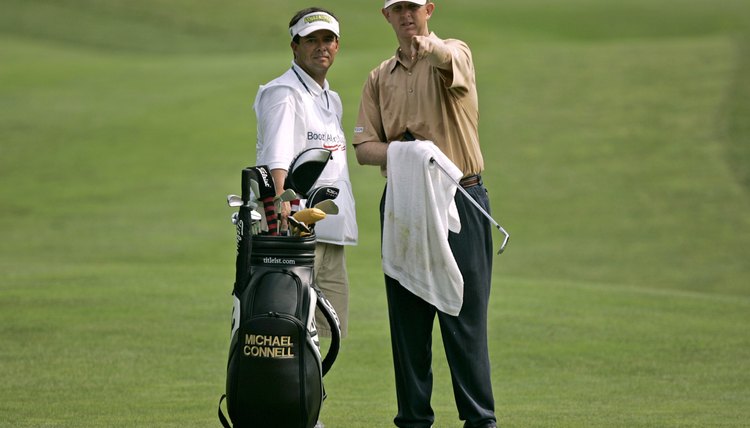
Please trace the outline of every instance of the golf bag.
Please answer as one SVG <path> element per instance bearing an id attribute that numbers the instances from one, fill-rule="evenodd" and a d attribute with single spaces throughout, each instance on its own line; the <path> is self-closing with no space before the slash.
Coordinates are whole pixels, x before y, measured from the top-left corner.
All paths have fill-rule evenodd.
<path id="1" fill-rule="evenodd" d="M 243 203 L 236 218 L 237 238 L 236 276 L 233 292 L 233 308 L 225 394 L 220 398 L 218 414 L 223 427 L 230 428 L 229 419 L 238 428 L 312 428 L 316 423 L 325 396 L 322 379 L 335 361 L 339 349 L 340 333 L 338 319 L 334 309 L 314 282 L 315 236 L 276 236 L 251 233 L 252 192 L 249 183 L 259 167 L 243 169 Z M 332 339 L 326 355 L 322 358 L 315 322 L 315 307 L 320 309 L 331 327 Z M 222 414 L 221 403 L 225 398 L 229 420 Z"/>

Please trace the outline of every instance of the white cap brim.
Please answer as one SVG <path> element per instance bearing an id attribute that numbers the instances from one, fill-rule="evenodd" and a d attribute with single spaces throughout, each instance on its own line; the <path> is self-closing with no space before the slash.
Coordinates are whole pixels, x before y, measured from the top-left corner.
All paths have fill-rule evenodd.
<path id="1" fill-rule="evenodd" d="M 299 19 L 295 25 L 289 28 L 289 31 L 292 38 L 299 36 L 303 37 L 320 30 L 326 30 L 330 31 L 336 35 L 336 37 L 340 37 L 339 24 L 337 20 L 334 17 L 327 13 L 318 11 L 306 15 Z"/>
<path id="2" fill-rule="evenodd" d="M 403 2 L 407 2 L 416 4 L 420 5 L 424 5 L 426 4 L 426 0 L 386 0 L 383 8 L 387 8 L 392 5 L 396 3 Z"/>

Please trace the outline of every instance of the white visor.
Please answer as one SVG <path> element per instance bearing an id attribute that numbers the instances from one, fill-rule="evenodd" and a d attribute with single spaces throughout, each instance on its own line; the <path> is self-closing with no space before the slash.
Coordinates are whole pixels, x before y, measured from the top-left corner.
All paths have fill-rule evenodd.
<path id="1" fill-rule="evenodd" d="M 306 15 L 299 19 L 295 25 L 289 28 L 289 31 L 292 38 L 298 35 L 302 37 L 306 36 L 313 32 L 320 30 L 328 30 L 334 33 L 338 37 L 340 36 L 339 31 L 339 24 L 337 20 L 328 13 L 318 11 Z"/>
<path id="2" fill-rule="evenodd" d="M 386 0 L 383 8 L 387 8 L 392 5 L 396 3 L 403 2 L 407 2 L 416 4 L 421 5 L 425 5 L 427 0 Z"/>

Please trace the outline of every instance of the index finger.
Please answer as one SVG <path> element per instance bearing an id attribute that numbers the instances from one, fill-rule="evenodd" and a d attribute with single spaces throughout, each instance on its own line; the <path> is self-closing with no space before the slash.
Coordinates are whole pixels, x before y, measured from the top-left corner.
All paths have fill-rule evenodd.
<path id="1" fill-rule="evenodd" d="M 414 35 L 411 40 L 411 58 L 416 58 L 419 52 L 420 43 L 420 39 L 421 39 L 419 35 Z"/>

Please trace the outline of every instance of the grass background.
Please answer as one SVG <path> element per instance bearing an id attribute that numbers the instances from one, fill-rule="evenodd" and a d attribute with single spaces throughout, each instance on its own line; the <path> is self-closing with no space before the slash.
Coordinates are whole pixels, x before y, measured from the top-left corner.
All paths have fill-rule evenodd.
<path id="1" fill-rule="evenodd" d="M 490 317 L 491 352 L 498 416 L 506 427 L 748 426 L 750 415 L 750 265 L 750 4 L 741 0 L 506 1 L 440 1 L 429 27 L 442 36 L 467 40 L 474 52 L 480 95 L 480 134 L 494 216 L 514 235 L 506 253 L 495 259 Z M 258 86 L 285 71 L 291 60 L 285 26 L 293 12 L 311 4 L 302 1 L 244 2 L 237 0 L 0 0 L 0 377 L 0 427 L 137 426 L 216 427 L 216 404 L 224 386 L 234 261 L 234 232 L 223 197 L 239 191 L 239 169 L 254 163 L 255 123 L 251 105 Z M 361 244 L 347 252 L 352 291 L 350 336 L 326 382 L 329 395 L 321 417 L 328 427 L 387 427 L 396 411 L 378 241 L 377 205 L 383 185 L 376 168 L 359 167 L 352 158 L 350 167 L 357 203 Z M 342 23 L 342 46 L 328 80 L 344 99 L 344 129 L 352 130 L 365 74 L 395 49 L 395 40 L 376 3 L 330 0 L 319 4 L 336 12 Z M 460 427 L 442 351 L 436 336 L 434 405 L 438 427 Z"/>

